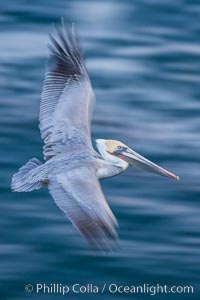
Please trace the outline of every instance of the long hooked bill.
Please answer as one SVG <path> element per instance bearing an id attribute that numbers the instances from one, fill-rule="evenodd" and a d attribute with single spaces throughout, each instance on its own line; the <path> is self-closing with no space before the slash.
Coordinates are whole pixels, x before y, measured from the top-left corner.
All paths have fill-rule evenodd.
<path id="1" fill-rule="evenodd" d="M 177 181 L 179 180 L 179 176 L 177 176 L 174 174 L 159 166 L 142 156 L 136 152 L 129 148 L 127 150 L 122 152 L 121 154 L 123 157 L 130 165 L 138 167 L 150 172 L 163 176 L 169 177 L 177 180 Z"/>

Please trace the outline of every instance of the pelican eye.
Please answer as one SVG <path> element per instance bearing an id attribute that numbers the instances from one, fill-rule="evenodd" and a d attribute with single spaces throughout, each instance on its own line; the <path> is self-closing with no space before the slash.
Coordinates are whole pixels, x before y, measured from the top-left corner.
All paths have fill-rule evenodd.
<path id="1" fill-rule="evenodd" d="M 116 152 L 115 150 L 114 152 L 115 154 L 120 155 L 121 153 L 126 151 L 126 147 L 121 146 L 117 146 Z"/>

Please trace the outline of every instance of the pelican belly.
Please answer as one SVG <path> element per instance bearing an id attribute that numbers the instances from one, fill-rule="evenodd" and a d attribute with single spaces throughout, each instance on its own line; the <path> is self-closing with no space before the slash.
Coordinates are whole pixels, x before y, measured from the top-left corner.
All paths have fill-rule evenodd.
<path id="1" fill-rule="evenodd" d="M 102 163 L 101 166 L 98 167 L 96 174 L 99 179 L 102 179 L 112 177 L 116 175 L 117 175 L 123 171 L 123 168 L 121 167 L 106 163 Z"/>

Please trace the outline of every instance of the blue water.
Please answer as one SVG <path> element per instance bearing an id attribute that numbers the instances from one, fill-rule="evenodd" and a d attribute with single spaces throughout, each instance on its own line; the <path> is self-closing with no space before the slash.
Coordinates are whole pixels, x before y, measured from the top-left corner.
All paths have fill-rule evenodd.
<path id="1" fill-rule="evenodd" d="M 200 292 L 200 218 L 199 214 L 200 186 L 199 157 L 200 133 L 200 2 L 193 0 L 134 0 L 71 1 L 57 0 L 14 1 L 8 0 L 0 3 L 0 140 L 0 189 L 1 201 L 0 234 L 1 238 L 0 285 L 1 299 L 17 300 L 30 299 L 93 299 L 101 295 L 71 293 L 65 296 L 58 294 L 38 294 L 34 291 L 29 293 L 24 290 L 25 284 L 47 283 L 60 283 L 66 285 L 91 283 L 101 286 L 105 283 L 113 283 L 125 285 L 193 285 L 195 294 L 157 294 L 155 299 L 198 299 Z M 121 140 L 133 149 L 181 177 L 179 182 L 142 171 L 130 168 L 122 175 L 103 181 L 102 185 L 108 201 L 119 222 L 120 250 L 105 256 L 100 253 L 93 253 L 82 244 L 79 236 L 75 234 L 70 223 L 66 221 L 45 189 L 29 193 L 12 193 L 10 189 L 11 175 L 32 156 L 42 159 L 42 143 L 38 127 L 38 118 L 40 97 L 44 76 L 48 33 L 51 29 L 52 22 L 58 23 L 62 15 L 70 23 L 75 20 L 81 46 L 97 99 L 93 119 L 93 141 L 97 138 L 108 138 Z M 155 297 L 145 294 L 111 294 L 106 290 L 101 299 L 150 299 Z"/>

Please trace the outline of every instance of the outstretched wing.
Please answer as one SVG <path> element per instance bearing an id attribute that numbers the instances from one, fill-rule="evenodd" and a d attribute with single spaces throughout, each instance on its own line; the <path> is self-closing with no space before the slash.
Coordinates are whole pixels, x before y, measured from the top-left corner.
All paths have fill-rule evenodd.
<path id="1" fill-rule="evenodd" d="M 92 107 L 94 99 L 94 95 L 88 75 L 84 65 L 83 59 L 78 48 L 75 38 L 74 28 L 68 29 L 63 21 L 60 29 L 54 29 L 54 33 L 50 35 L 50 41 L 49 45 L 50 53 L 47 62 L 47 66 L 40 107 L 40 118 L 39 116 L 41 136 L 44 140 L 44 158 L 48 159 L 57 154 L 67 151 L 73 147 L 74 141 L 84 146 L 88 145 L 91 146 L 90 129 Z"/>
<path id="2" fill-rule="evenodd" d="M 92 167 L 85 167 L 74 168 L 69 174 L 63 173 L 49 179 L 49 190 L 57 205 L 65 214 L 70 220 L 74 226 L 90 245 L 102 249 L 107 249 L 111 248 L 112 243 L 117 239 L 117 235 L 115 229 L 117 222 L 105 199 L 98 180 Z"/>

